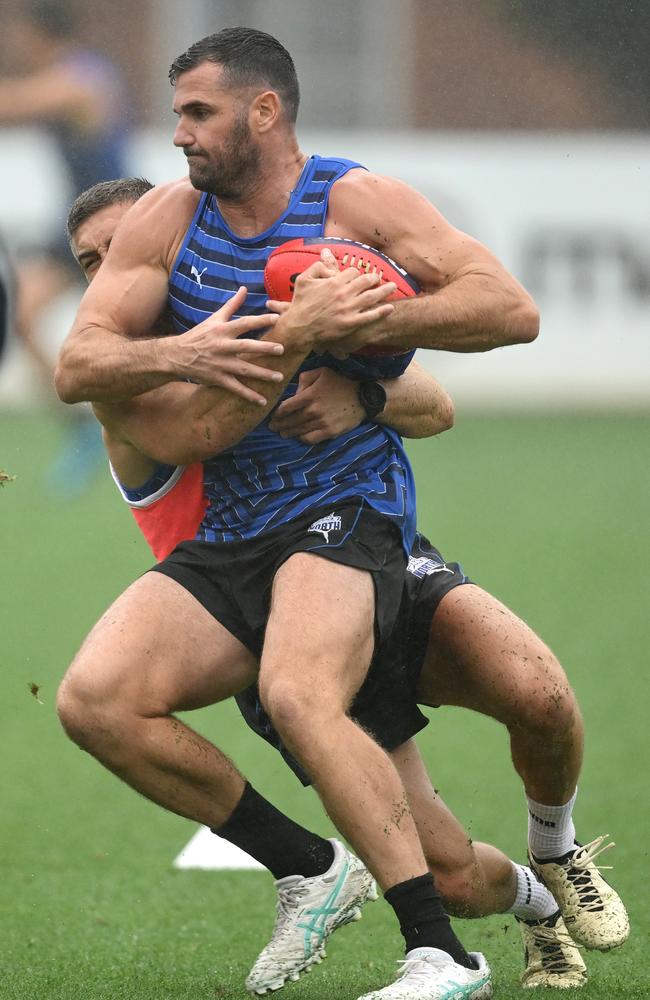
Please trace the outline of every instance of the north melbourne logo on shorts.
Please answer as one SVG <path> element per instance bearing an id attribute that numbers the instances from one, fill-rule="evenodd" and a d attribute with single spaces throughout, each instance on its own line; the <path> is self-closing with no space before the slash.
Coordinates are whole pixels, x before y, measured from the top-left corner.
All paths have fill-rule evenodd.
<path id="1" fill-rule="evenodd" d="M 407 572 L 408 572 L 420 579 L 438 572 L 446 572 L 453 575 L 453 570 L 448 568 L 445 564 L 437 561 L 429 557 L 416 557 L 410 556 L 407 565 Z"/>
<path id="2" fill-rule="evenodd" d="M 342 517 L 333 513 L 312 523 L 307 530 L 310 532 L 320 532 L 324 537 L 326 542 L 329 542 L 329 532 L 341 530 Z"/>

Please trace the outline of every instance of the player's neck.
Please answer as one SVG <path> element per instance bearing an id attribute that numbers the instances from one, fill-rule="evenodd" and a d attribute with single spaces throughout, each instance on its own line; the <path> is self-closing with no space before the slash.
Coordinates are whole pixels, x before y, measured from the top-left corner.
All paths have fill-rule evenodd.
<path id="1" fill-rule="evenodd" d="M 267 230 L 286 210 L 294 190 L 298 184 L 308 157 L 298 147 L 296 142 L 280 156 L 269 156 L 264 159 L 256 176 L 252 180 L 245 192 L 233 199 L 217 198 L 219 208 L 225 220 L 234 233 L 245 238 L 253 237 Z"/>

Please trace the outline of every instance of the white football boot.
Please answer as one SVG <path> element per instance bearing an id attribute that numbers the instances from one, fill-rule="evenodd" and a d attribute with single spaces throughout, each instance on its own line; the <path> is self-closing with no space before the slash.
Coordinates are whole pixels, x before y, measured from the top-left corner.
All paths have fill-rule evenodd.
<path id="1" fill-rule="evenodd" d="M 373 877 L 358 858 L 337 840 L 331 840 L 335 856 L 330 869 L 324 874 L 308 878 L 301 876 L 289 876 L 275 881 L 278 893 L 277 916 L 271 939 L 258 957 L 246 980 L 246 987 L 251 994 L 258 995 L 281 988 L 287 981 L 297 981 L 302 972 L 310 971 L 313 965 L 321 962 L 326 954 L 325 945 L 332 932 L 347 923 L 361 918 L 361 905 L 377 898 L 377 890 Z"/>
<path id="2" fill-rule="evenodd" d="M 490 970 L 483 955 L 479 953 L 469 953 L 478 967 L 474 971 L 456 963 L 449 954 L 439 949 L 422 947 L 408 952 L 404 961 L 400 963 L 402 967 L 397 979 L 387 987 L 364 995 L 358 1000 L 471 1000 L 488 1000 L 492 995 Z"/>
<path id="3" fill-rule="evenodd" d="M 615 890 L 605 881 L 594 862 L 595 858 L 614 844 L 604 844 L 607 834 L 583 846 L 576 844 L 571 851 L 559 858 L 547 860 L 538 860 L 530 854 L 530 863 L 533 870 L 555 897 L 563 917 L 566 928 L 573 939 L 586 948 L 606 951 L 619 946 L 625 941 L 629 933 L 629 921 L 624 905 Z"/>
<path id="4" fill-rule="evenodd" d="M 544 920 L 528 921 L 517 920 L 523 938 L 525 968 L 520 981 L 524 988 L 548 987 L 562 989 L 576 988 L 584 985 L 587 979 L 587 969 L 576 945 L 569 935 L 559 910 L 556 914 Z"/>

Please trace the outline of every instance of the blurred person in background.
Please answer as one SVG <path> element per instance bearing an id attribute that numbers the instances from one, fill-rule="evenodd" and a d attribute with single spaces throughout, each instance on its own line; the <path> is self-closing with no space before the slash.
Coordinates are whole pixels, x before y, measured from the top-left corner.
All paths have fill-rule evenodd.
<path id="1" fill-rule="evenodd" d="M 78 25 L 72 8 L 60 0 L 32 0 L 9 10 L 2 18 L 2 64 L 12 75 L 0 76 L 0 126 L 39 125 L 52 137 L 65 169 L 68 187 L 67 202 L 96 182 L 125 175 L 124 151 L 126 132 L 124 113 L 126 88 L 118 69 L 105 56 L 84 46 L 77 38 Z M 57 206 L 56 216 L 61 220 L 58 233 L 43 233 L 43 242 L 35 247 L 19 248 L 21 258 L 17 268 L 17 299 L 13 325 L 46 385 L 52 385 L 53 359 L 42 335 L 45 312 L 68 289 L 81 285 L 69 252 L 64 226 L 68 203 Z M 74 408 L 63 448 L 45 475 L 51 491 L 64 498 L 83 492 L 104 459 L 98 426 L 87 405 Z"/>
<path id="2" fill-rule="evenodd" d="M 0 359 L 1 361 L 12 317 L 14 293 L 14 277 L 13 270 L 7 249 L 2 237 L 0 237 Z"/>

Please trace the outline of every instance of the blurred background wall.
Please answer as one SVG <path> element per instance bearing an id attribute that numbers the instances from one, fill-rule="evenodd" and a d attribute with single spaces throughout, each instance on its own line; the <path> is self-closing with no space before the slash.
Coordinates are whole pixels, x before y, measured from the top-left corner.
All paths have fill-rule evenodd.
<path id="1" fill-rule="evenodd" d="M 650 143 L 648 132 L 650 100 L 650 4 L 599 0 L 404 0 L 399 4 L 381 0 L 331 0 L 326 4 L 296 0 L 155 0 L 70 1 L 77 39 L 111 56 L 128 81 L 128 163 L 131 171 L 159 182 L 185 173 L 184 158 L 170 145 L 173 120 L 167 71 L 171 60 L 197 38 L 227 25 L 244 24 L 270 31 L 282 40 L 295 59 L 302 89 L 299 135 L 305 150 L 356 157 L 376 171 L 399 176 L 426 194 L 452 222 L 488 244 L 534 294 L 542 311 L 542 333 L 535 345 L 470 356 L 426 352 L 425 362 L 438 373 L 460 403 L 485 405 L 644 406 L 650 389 Z M 15 258 L 39 241 L 60 234 L 72 194 L 56 147 L 42 126 L 0 125 L 0 231 Z M 38 381 L 15 339 L 0 363 L 0 407 L 29 405 L 38 394 Z M 52 355 L 64 335 L 80 293 L 74 288 L 54 303 L 42 320 L 41 337 Z M 0 15 L 0 40 L 3 23 L 17 3 L 6 0 Z M 0 74 L 17 71 L 4 51 Z"/>

